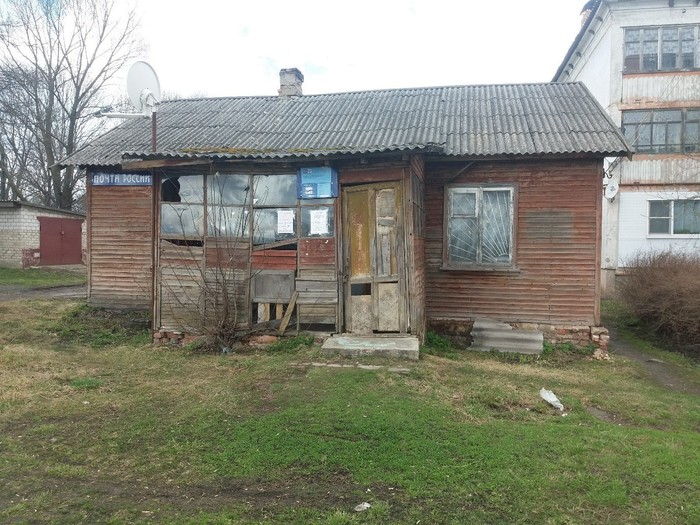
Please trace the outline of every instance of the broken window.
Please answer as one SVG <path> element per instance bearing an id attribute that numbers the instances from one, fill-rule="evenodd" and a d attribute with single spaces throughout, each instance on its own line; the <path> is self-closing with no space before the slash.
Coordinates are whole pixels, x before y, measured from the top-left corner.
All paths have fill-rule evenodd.
<path id="1" fill-rule="evenodd" d="M 284 243 L 278 248 L 295 248 L 295 242 L 300 235 L 304 237 L 335 237 L 334 199 L 297 200 L 296 174 L 268 175 L 255 175 L 217 172 L 210 175 L 173 175 L 164 177 L 161 186 L 161 236 L 170 239 L 183 239 L 202 238 L 205 224 L 207 237 L 250 239 L 257 245 Z"/>
<path id="2" fill-rule="evenodd" d="M 169 176 L 164 178 L 161 187 L 161 212 L 160 229 L 162 237 L 188 238 L 201 237 L 203 233 L 204 203 L 203 178 L 201 175 L 186 175 L 184 176 Z"/>
<path id="3" fill-rule="evenodd" d="M 513 187 L 461 186 L 446 187 L 446 266 L 454 267 L 480 265 L 495 266 L 508 266 L 512 265 L 513 227 Z"/>

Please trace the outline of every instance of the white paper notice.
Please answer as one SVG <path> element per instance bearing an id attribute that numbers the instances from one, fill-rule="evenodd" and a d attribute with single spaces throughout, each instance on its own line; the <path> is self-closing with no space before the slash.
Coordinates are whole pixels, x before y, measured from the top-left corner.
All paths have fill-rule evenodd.
<path id="1" fill-rule="evenodd" d="M 277 210 L 277 234 L 294 234 L 294 210 Z"/>
<path id="2" fill-rule="evenodd" d="M 310 228 L 309 235 L 323 235 L 328 234 L 328 209 L 322 208 L 315 210 L 309 210 L 310 218 Z"/>

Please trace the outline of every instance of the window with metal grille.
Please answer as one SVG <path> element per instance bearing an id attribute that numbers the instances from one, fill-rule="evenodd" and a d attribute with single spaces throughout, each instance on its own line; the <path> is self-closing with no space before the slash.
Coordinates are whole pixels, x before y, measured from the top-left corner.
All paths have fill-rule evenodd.
<path id="1" fill-rule="evenodd" d="M 446 205 L 445 266 L 450 267 L 462 267 L 479 265 L 486 266 L 512 266 L 513 257 L 513 187 L 468 186 L 460 185 L 446 187 Z"/>

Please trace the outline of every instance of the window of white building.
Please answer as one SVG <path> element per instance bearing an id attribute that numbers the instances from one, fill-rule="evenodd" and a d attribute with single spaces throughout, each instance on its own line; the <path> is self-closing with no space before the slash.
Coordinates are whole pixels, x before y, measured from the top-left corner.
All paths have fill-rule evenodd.
<path id="1" fill-rule="evenodd" d="M 624 73 L 630 73 L 687 70 L 697 69 L 699 63 L 696 51 L 698 40 L 698 26 L 689 25 L 687 26 L 669 26 L 665 27 L 657 26 L 638 28 L 625 28 L 624 33 Z"/>
<path id="2" fill-rule="evenodd" d="M 700 151 L 700 109 L 665 109 L 622 111 L 622 130 L 628 140 L 635 148 L 638 153 L 691 153 Z"/>
<path id="3" fill-rule="evenodd" d="M 700 199 L 687 199 L 683 200 L 649 200 L 649 222 L 648 233 L 651 235 L 687 235 L 700 234 Z"/>

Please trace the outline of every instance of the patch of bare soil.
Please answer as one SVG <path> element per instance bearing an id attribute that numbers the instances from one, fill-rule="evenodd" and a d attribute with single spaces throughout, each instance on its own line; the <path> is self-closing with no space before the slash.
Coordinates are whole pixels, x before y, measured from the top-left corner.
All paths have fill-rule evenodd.
<path id="1" fill-rule="evenodd" d="M 619 416 L 605 411 L 601 409 L 594 406 L 586 406 L 586 412 L 600 420 L 603 421 L 623 426 L 630 426 L 630 422 L 624 419 Z"/>
<path id="2" fill-rule="evenodd" d="M 36 478 L 29 480 L 14 480 L 13 485 L 26 487 L 32 493 L 59 494 L 64 503 L 57 512 L 71 514 L 78 512 L 89 520 L 100 521 L 126 509 L 131 509 L 146 521 L 167 522 L 175 517 L 194 516 L 201 512 L 218 513 L 230 508 L 246 507 L 248 516 L 258 519 L 269 517 L 293 507 L 312 508 L 324 511 L 339 509 L 350 511 L 356 505 L 371 498 L 379 498 L 386 501 L 403 493 L 396 487 L 363 487 L 354 482 L 349 474 L 338 472 L 317 477 L 309 476 L 293 476 L 277 481 L 223 479 L 209 485 L 186 485 L 173 482 L 157 483 L 151 481 L 138 479 L 130 481 L 98 478 L 74 480 L 43 476 L 41 486 L 36 485 Z M 4 503 L 11 504 L 12 497 L 21 500 L 24 494 L 15 492 Z"/>
<path id="3" fill-rule="evenodd" d="M 54 298 L 77 299 L 86 297 L 86 285 L 83 284 L 79 285 L 63 286 L 39 288 L 32 288 L 20 286 L 4 285 L 0 286 L 0 302 L 5 301 L 11 301 L 23 299 L 37 299 Z"/>
<path id="4" fill-rule="evenodd" d="M 700 385 L 687 379 L 677 365 L 653 358 L 641 350 L 621 339 L 614 329 L 610 328 L 609 331 L 611 339 L 610 343 L 612 352 L 620 355 L 642 364 L 645 368 L 653 380 L 672 391 L 690 394 L 700 395 Z"/>

